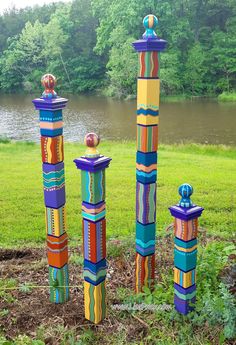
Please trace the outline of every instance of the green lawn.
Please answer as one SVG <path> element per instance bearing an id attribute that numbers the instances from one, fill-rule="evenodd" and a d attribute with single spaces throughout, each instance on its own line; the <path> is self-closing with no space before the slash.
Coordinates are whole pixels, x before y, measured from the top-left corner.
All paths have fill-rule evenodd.
<path id="1" fill-rule="evenodd" d="M 82 259 L 80 251 L 76 247 L 81 240 L 81 209 L 80 174 L 72 160 L 82 155 L 85 150 L 84 145 L 65 143 L 65 159 L 68 231 L 70 242 L 70 284 L 78 285 L 78 291 L 71 290 L 72 300 L 57 309 L 48 304 L 47 289 L 31 290 L 27 285 L 47 284 L 47 265 L 44 251 L 35 247 L 45 247 L 44 207 L 41 170 L 41 154 L 39 145 L 28 143 L 0 143 L 0 231 L 0 248 L 30 247 L 36 253 L 41 250 L 41 256 L 33 257 L 33 261 L 6 261 L 1 264 L 2 278 L 0 270 L 0 345 L 36 345 L 51 344 L 48 339 L 58 339 L 55 344 L 70 345 L 109 344 L 120 345 L 153 345 L 232 344 L 236 333 L 235 325 L 236 311 L 232 294 L 233 262 L 236 257 L 236 251 L 233 242 L 236 226 L 236 149 L 222 146 L 186 145 L 167 146 L 161 145 L 159 151 L 159 168 L 157 202 L 157 228 L 156 273 L 157 283 L 152 294 L 147 289 L 142 296 L 135 296 L 131 290 L 133 273 L 135 229 L 135 142 L 102 142 L 99 147 L 102 154 L 112 157 L 112 161 L 107 171 L 107 239 L 120 239 L 108 242 L 108 260 L 110 272 L 115 271 L 108 281 L 108 318 L 100 325 L 95 327 L 89 323 L 84 323 L 82 304 L 82 278 L 77 277 L 78 271 L 82 271 Z M 195 190 L 192 199 L 195 203 L 205 208 L 199 225 L 207 231 L 199 234 L 197 270 L 197 299 L 195 311 L 185 317 L 173 311 L 173 239 L 165 228 L 173 221 L 167 208 L 179 201 L 178 186 L 185 182 L 191 183 Z M 35 311 L 27 306 L 38 300 L 39 291 L 41 300 L 36 319 L 40 316 L 43 323 L 29 331 L 15 332 L 16 336 L 6 333 L 7 326 L 17 324 L 19 318 L 29 317 Z M 168 312 L 157 310 L 153 312 L 137 311 L 114 311 L 111 305 L 118 304 L 143 303 L 157 306 L 170 305 L 172 309 Z M 67 308 L 65 314 L 71 321 L 78 309 L 79 316 L 74 326 L 68 321 L 63 324 L 55 324 L 55 315 L 59 314 L 63 317 L 63 308 Z M 54 310 L 54 314 L 45 318 L 41 314 L 44 307 L 46 313 Z"/>
<path id="2" fill-rule="evenodd" d="M 164 235 L 166 227 L 173 221 L 167 208 L 180 200 L 177 189 L 180 184 L 187 182 L 194 186 L 193 202 L 205 208 L 199 224 L 207 230 L 209 235 L 215 235 L 225 238 L 232 238 L 235 229 L 236 217 L 235 213 L 236 207 L 235 199 L 236 185 L 236 148 L 192 145 L 165 146 L 161 145 L 159 151 L 157 203 L 157 235 Z M 25 246 L 32 244 L 43 244 L 45 239 L 44 207 L 41 170 L 41 154 L 39 145 L 22 143 L 1 143 L 0 148 L 0 159 L 1 163 L 0 174 L 0 210 L 1 228 L 0 247 Z M 131 142 L 116 143 L 112 142 L 105 142 L 100 144 L 100 153 L 112 157 L 112 161 L 106 173 L 107 197 L 107 232 L 108 238 L 134 237 L 135 215 L 135 144 Z M 82 155 L 85 149 L 84 145 L 65 143 L 65 161 L 68 233 L 72 241 L 81 239 L 81 213 L 80 172 L 76 169 L 73 159 Z"/>

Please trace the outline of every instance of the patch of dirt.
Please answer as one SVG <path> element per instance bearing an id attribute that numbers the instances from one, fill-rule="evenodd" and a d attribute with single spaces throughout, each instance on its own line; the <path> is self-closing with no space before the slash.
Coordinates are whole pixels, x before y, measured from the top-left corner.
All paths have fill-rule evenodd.
<path id="1" fill-rule="evenodd" d="M 68 329 L 74 328 L 78 335 L 82 333 L 85 329 L 92 330 L 99 334 L 114 335 L 118 329 L 125 329 L 128 336 L 127 342 L 134 340 L 137 342 L 141 341 L 148 331 L 145 325 L 145 315 L 143 321 L 127 313 L 126 317 L 118 317 L 118 312 L 110 308 L 114 304 L 121 303 L 116 292 L 117 288 L 128 288 L 133 291 L 134 285 L 134 264 L 135 256 L 134 249 L 122 251 L 120 256 L 115 258 L 107 257 L 108 268 L 106 284 L 107 290 L 108 317 L 99 325 L 94 325 L 84 319 L 83 298 L 83 290 L 82 265 L 74 264 L 69 262 L 70 296 L 70 300 L 66 304 L 57 305 L 50 303 L 49 299 L 48 276 L 48 268 L 45 249 L 34 249 L 19 250 L 0 250 L 0 277 L 2 280 L 12 278 L 16 280 L 18 286 L 27 284 L 35 287 L 26 291 L 22 289 L 10 290 L 6 292 L 14 298 L 14 302 L 2 297 L 0 288 L 0 311 L 5 310 L 9 312 L 4 315 L 0 316 L 0 326 L 7 337 L 11 340 L 20 334 L 25 334 L 33 338 L 36 336 L 36 331 L 40 325 L 45 326 L 46 330 L 54 329 L 60 325 Z M 168 235 L 164 238 L 158 239 L 156 254 L 156 271 L 155 276 L 158 281 L 162 281 L 162 277 L 168 274 L 173 268 L 173 238 Z M 50 335 L 50 330 L 48 337 L 45 341 L 48 345 L 60 344 L 54 336 Z M 71 249 L 69 254 L 74 254 L 81 255 L 81 249 Z M 123 247 L 119 243 L 114 241 L 115 245 Z"/>
<path id="2" fill-rule="evenodd" d="M 30 249 L 22 250 L 18 250 L 4 249 L 0 249 L 0 261 L 5 261 L 15 259 L 21 259 L 23 258 L 32 256 L 32 251 Z"/>

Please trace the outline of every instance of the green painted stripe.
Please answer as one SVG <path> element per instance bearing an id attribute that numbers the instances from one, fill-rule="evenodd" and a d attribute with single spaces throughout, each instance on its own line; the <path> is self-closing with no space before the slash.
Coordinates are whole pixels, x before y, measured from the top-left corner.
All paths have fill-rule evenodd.
<path id="1" fill-rule="evenodd" d="M 95 319 L 94 306 L 95 305 L 94 292 L 94 287 L 91 283 L 89 289 L 89 295 L 90 301 L 89 305 L 90 317 L 90 321 L 93 321 L 94 323 Z"/>
<path id="2" fill-rule="evenodd" d="M 103 320 L 106 316 L 106 297 L 105 282 L 102 282 L 101 285 L 101 289 L 102 299 L 101 303 L 102 313 L 102 318 Z"/>
<path id="3" fill-rule="evenodd" d="M 100 271 L 96 274 L 94 274 L 87 270 L 84 270 L 83 277 L 85 278 L 89 278 L 95 282 L 101 278 L 101 277 L 105 277 L 106 275 L 106 269 L 104 269 Z"/>
<path id="4" fill-rule="evenodd" d="M 185 294 L 182 294 L 178 291 L 175 289 L 174 288 L 174 292 L 177 296 L 178 297 L 183 300 L 189 300 L 196 296 L 196 290 L 189 294 L 183 295 Z"/>

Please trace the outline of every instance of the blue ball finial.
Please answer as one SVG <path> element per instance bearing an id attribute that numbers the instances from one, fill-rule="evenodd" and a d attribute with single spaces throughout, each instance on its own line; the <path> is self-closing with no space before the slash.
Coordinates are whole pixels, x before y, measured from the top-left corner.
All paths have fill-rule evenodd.
<path id="1" fill-rule="evenodd" d="M 188 208 L 192 206 L 193 204 L 190 198 L 193 193 L 193 187 L 190 185 L 186 183 L 180 186 L 178 190 L 179 194 L 181 197 L 181 199 L 179 203 L 179 206 L 186 208 Z"/>
<path id="2" fill-rule="evenodd" d="M 150 14 L 145 17 L 144 16 L 143 23 L 144 27 L 146 30 L 144 34 L 143 33 L 143 38 L 146 39 L 156 39 L 157 37 L 155 30 L 158 24 L 158 18 L 155 16 L 151 14 Z"/>

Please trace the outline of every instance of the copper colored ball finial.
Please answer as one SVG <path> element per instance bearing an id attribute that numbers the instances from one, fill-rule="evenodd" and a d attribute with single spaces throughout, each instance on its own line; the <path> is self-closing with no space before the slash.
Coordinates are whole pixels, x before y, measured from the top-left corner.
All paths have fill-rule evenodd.
<path id="1" fill-rule="evenodd" d="M 85 155 L 85 156 L 89 158 L 95 158 L 100 156 L 98 149 L 97 151 L 97 146 L 98 146 L 100 142 L 100 138 L 97 134 L 93 133 L 89 133 L 85 135 L 84 142 L 87 147 L 87 149 Z"/>
<path id="2" fill-rule="evenodd" d="M 57 98 L 57 94 L 54 90 L 54 88 L 56 84 L 56 77 L 51 74 L 44 74 L 41 79 L 41 83 L 45 90 L 44 91 L 42 95 L 43 98 L 48 99 Z"/>

